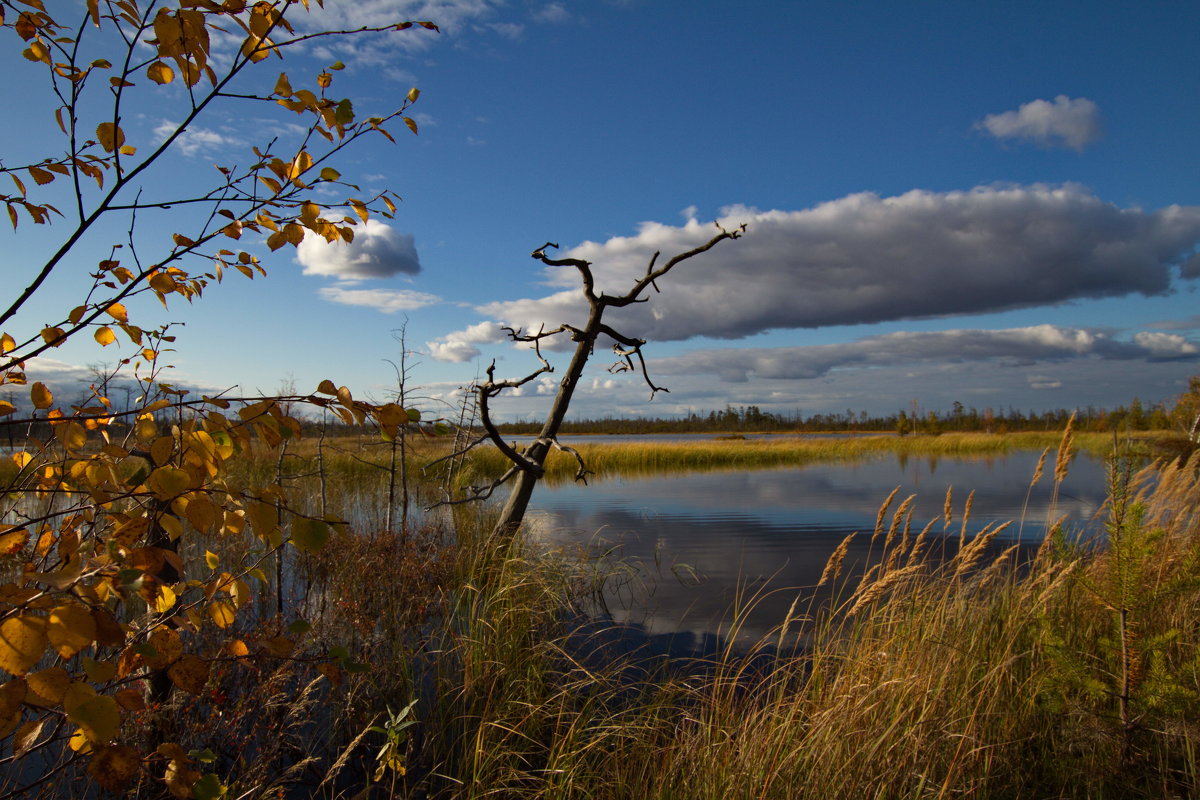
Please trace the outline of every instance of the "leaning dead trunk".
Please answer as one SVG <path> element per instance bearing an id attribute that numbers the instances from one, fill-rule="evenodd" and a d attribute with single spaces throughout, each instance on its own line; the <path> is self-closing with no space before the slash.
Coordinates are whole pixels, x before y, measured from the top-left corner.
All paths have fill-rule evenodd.
<path id="1" fill-rule="evenodd" d="M 596 294 L 590 262 L 572 258 L 555 260 L 546 256 L 545 249 L 556 246 L 549 242 L 531 255 L 550 267 L 571 266 L 579 271 L 589 309 L 587 323 L 581 328 L 565 324 L 529 335 L 519 330 L 507 329 L 512 340 L 532 344 L 542 368 L 520 379 L 497 381 L 494 376 L 495 362 L 487 371 L 488 379 L 476 385 L 480 420 L 487 434 L 479 442 L 489 440 L 511 461 L 512 467 L 488 486 L 474 488 L 467 500 L 488 498 L 496 488 L 512 480 L 511 491 L 494 530 L 497 535 L 512 537 L 520 527 L 536 484 L 544 476 L 544 465 L 551 448 L 573 453 L 579 463 L 576 479 L 583 480 L 588 472 L 578 454 L 558 443 L 558 434 L 565 419 L 575 390 L 600 337 L 607 337 L 616 343 L 614 350 L 622 358 L 617 371 L 638 369 L 654 394 L 666 390 L 653 384 L 648 375 L 641 349 L 645 340 L 627 336 L 603 323 L 604 312 L 611 307 L 623 307 L 640 301 L 642 293 L 679 263 L 707 251 L 723 240 L 739 238 L 747 226 L 743 225 L 731 231 L 718 228 L 721 232 L 702 245 L 677 255 L 659 267 L 655 266 L 659 252 L 651 258 L 644 276 L 624 295 Z M 526 448 L 519 450 L 505 442 L 490 418 L 489 401 L 507 389 L 514 389 L 554 370 L 539 351 L 542 340 L 567 332 L 577 345 L 537 439 Z"/>

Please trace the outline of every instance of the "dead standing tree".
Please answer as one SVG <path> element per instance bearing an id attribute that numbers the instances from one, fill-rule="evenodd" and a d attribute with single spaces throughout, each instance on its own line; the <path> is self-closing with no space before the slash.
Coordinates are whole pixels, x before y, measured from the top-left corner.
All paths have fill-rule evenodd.
<path id="1" fill-rule="evenodd" d="M 572 453 L 580 463 L 576 479 L 584 480 L 588 471 L 578 453 L 560 444 L 557 438 L 577 385 L 600 337 L 607 337 L 614 342 L 613 349 L 620 359 L 614 371 L 639 370 L 651 390 L 651 395 L 668 390 L 653 383 L 648 374 L 642 352 L 645 340 L 628 336 L 603 323 L 606 310 L 648 301 L 642 295 L 649 287 L 659 291 L 656 282 L 680 263 L 708 251 L 724 240 L 739 238 L 747 228 L 744 224 L 730 231 L 718 226 L 719 233 L 701 245 L 673 257 L 660 266 L 656 266 L 660 253 L 656 252 L 650 260 L 645 274 L 623 295 L 597 294 L 590 262 L 575 258 L 553 259 L 546 255 L 546 249 L 559 246 L 548 242 L 532 253 L 532 257 L 551 267 L 574 267 L 580 274 L 583 291 L 589 309 L 586 323 L 581 327 L 563 324 L 554 329 L 528 334 L 519 329 L 506 328 L 512 340 L 531 344 L 542 367 L 522 378 L 496 381 L 494 361 L 487 371 L 487 379 L 475 385 L 480 420 L 487 434 L 478 442 L 490 440 L 513 464 L 504 474 L 487 486 L 472 488 L 470 499 L 488 498 L 497 487 L 516 479 L 494 530 L 497 535 L 513 536 L 521 524 L 534 488 L 544 474 L 543 464 L 552 448 Z M 541 342 L 566 333 L 575 344 L 574 352 L 537 439 L 526 448 L 518 449 L 506 443 L 490 417 L 490 401 L 507 390 L 514 389 L 555 370 L 541 354 Z"/>

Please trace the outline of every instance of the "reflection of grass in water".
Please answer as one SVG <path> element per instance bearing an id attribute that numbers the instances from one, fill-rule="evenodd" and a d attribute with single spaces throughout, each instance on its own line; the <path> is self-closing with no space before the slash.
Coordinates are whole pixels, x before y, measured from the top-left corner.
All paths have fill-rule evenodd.
<path id="1" fill-rule="evenodd" d="M 638 475 L 690 471 L 733 469 L 756 469 L 830 461 L 863 459 L 879 455 L 964 457 L 1002 455 L 1019 450 L 1038 450 L 1058 444 L 1060 433 L 1026 433 L 1000 435 L 973 433 L 953 433 L 936 436 L 867 436 L 842 438 L 787 436 L 745 439 L 715 439 L 698 442 L 624 442 L 608 444 L 597 442 L 572 442 L 572 447 L 580 453 L 589 470 L 601 477 L 608 475 Z M 502 456 L 493 448 L 478 448 L 473 454 L 470 471 L 464 480 L 479 482 L 484 475 L 500 474 L 506 467 Z M 551 452 L 546 464 L 548 482 L 560 482 L 573 479 L 578 464 L 570 454 Z M 1113 435 L 1101 433 L 1076 433 L 1076 446 L 1085 451 L 1102 455 L 1112 450 Z"/>

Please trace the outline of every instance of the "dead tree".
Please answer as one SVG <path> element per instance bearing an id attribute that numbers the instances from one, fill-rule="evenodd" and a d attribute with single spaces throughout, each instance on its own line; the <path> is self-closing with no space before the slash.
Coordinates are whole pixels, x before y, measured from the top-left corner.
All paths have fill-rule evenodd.
<path id="1" fill-rule="evenodd" d="M 642 296 L 649 287 L 658 292 L 656 282 L 680 263 L 709 250 L 725 239 L 738 239 L 747 228 L 744 224 L 731 231 L 718 227 L 719 233 L 703 244 L 675 256 L 660 266 L 656 266 L 660 253 L 652 255 L 644 275 L 623 295 L 597 294 L 590 262 L 575 258 L 553 259 L 546 255 L 546 249 L 559 247 L 550 241 L 533 252 L 532 257 L 551 267 L 572 267 L 578 270 L 589 311 L 586 323 L 581 327 L 564 324 L 551 330 L 541 329 L 534 333 L 525 333 L 520 329 L 506 328 L 512 341 L 530 343 L 541 367 L 520 379 L 498 380 L 494 376 L 495 362 L 487 370 L 487 379 L 475 385 L 479 418 L 486 432 L 475 444 L 490 440 L 513 464 L 504 474 L 486 486 L 473 488 L 467 500 L 488 498 L 501 485 L 514 481 L 510 494 L 496 525 L 495 533 L 510 536 L 516 533 L 523 519 L 534 488 L 544 474 L 543 466 L 549 451 L 557 449 L 573 454 L 578 461 L 577 480 L 585 480 L 588 472 L 579 453 L 558 443 L 558 435 L 576 388 L 598 339 L 606 337 L 614 342 L 613 350 L 620 359 L 613 371 L 639 371 L 651 390 L 651 399 L 658 391 L 669 391 L 652 383 L 641 351 L 645 340 L 628 336 L 603 323 L 606 309 L 625 307 L 649 299 Z M 566 333 L 576 345 L 573 354 L 538 437 L 526 447 L 519 449 L 505 442 L 490 417 L 490 401 L 507 390 L 519 387 L 555 370 L 541 353 L 541 342 Z"/>

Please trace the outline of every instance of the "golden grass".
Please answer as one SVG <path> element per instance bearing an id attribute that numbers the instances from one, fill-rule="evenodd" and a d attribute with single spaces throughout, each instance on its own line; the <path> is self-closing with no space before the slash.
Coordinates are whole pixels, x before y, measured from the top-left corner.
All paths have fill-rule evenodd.
<path id="1" fill-rule="evenodd" d="M 980 457 L 1002 455 L 1020 450 L 1041 450 L 1061 444 L 1062 433 L 1026 433 L 1009 434 L 952 433 L 935 436 L 863 436 L 839 438 L 794 436 L 776 436 L 746 439 L 709 439 L 691 442 L 605 442 L 601 440 L 572 440 L 572 447 L 580 453 L 588 469 L 598 477 L 726 469 L 736 470 L 780 467 L 841 460 L 858 460 L 889 454 L 908 456 Z M 473 451 L 469 469 L 463 479 L 469 483 L 481 483 L 485 476 L 498 475 L 507 468 L 502 456 L 494 448 L 480 447 Z M 551 483 L 573 479 L 577 466 L 574 456 L 552 451 L 546 463 L 546 477 Z M 1114 440 L 1110 433 L 1074 433 L 1075 448 L 1102 455 L 1112 451 Z M 1062 470 L 1068 465 L 1064 455 Z"/>

